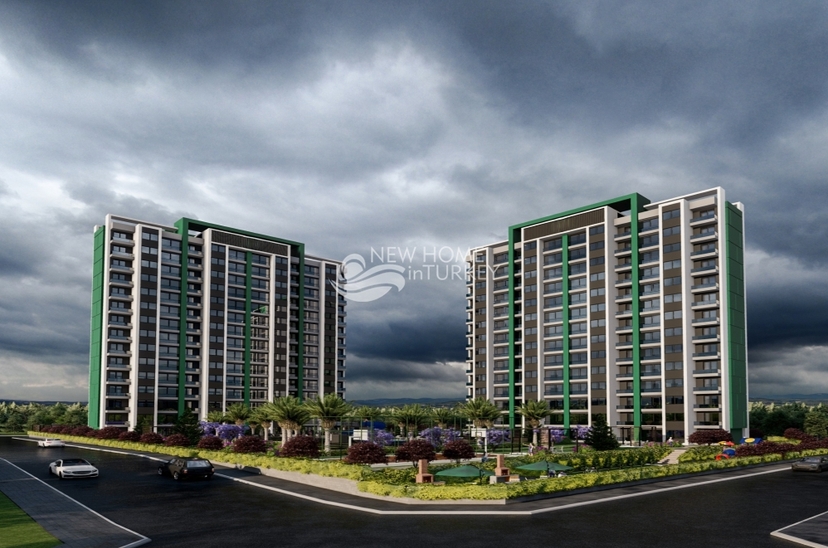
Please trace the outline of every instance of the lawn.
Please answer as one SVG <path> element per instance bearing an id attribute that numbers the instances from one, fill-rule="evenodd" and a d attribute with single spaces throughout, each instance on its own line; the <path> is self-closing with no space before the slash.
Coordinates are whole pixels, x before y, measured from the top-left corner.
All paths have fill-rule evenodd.
<path id="1" fill-rule="evenodd" d="M 0 530 L 2 534 L 0 538 L 0 548 L 49 548 L 63 544 L 59 540 L 50 534 L 33 520 L 5 495 L 0 492 Z"/>

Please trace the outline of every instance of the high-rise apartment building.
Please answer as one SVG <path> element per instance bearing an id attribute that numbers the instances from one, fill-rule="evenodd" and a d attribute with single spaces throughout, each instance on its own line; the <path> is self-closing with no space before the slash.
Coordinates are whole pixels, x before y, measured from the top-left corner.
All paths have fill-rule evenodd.
<path id="1" fill-rule="evenodd" d="M 653 203 L 637 193 L 509 227 L 508 240 L 471 250 L 467 294 L 467 398 L 486 397 L 501 408 L 511 424 L 522 419 L 514 411 L 525 400 L 547 400 L 554 414 L 546 423 L 564 428 L 590 424 L 596 415 L 604 413 L 618 438 L 636 440 L 684 439 L 696 430 L 723 428 L 737 437 L 747 434 L 748 412 L 744 264 L 743 205 L 726 201 L 724 189 L 714 189 Z"/>
<path id="2" fill-rule="evenodd" d="M 170 226 L 110 215 L 104 225 L 95 227 L 90 366 L 89 421 L 91 427 L 116 426 L 136 427 L 150 421 L 157 430 L 170 426 L 187 407 L 203 418 L 210 410 L 225 410 L 228 405 L 240 401 L 253 407 L 289 394 L 306 400 L 330 393 L 345 394 L 345 303 L 329 282 L 341 279 L 341 262 L 305 255 L 304 244 L 185 218 Z"/>

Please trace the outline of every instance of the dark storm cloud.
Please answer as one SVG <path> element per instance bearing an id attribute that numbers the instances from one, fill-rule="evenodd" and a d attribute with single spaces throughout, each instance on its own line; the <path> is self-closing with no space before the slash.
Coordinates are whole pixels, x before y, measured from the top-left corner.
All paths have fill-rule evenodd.
<path id="1" fill-rule="evenodd" d="M 38 356 L 18 366 L 40 376 L 46 363 L 82 364 L 81 351 L 87 343 L 92 229 L 108 212 L 168 224 L 184 215 L 305 242 L 310 253 L 337 258 L 383 246 L 477 246 L 504 238 L 508 225 L 635 191 L 656 200 L 722 185 L 731 201 L 745 202 L 749 259 L 747 275 L 750 343 L 755 355 L 801 359 L 817 368 L 820 353 L 801 350 L 828 344 L 825 285 L 828 251 L 825 217 L 828 132 L 828 10 L 824 3 L 658 2 L 583 2 L 109 2 L 3 2 L 0 6 L 0 274 L 0 357 Z M 360 389 L 404 393 L 409 382 L 422 374 L 421 393 L 440 389 L 445 379 L 431 366 L 464 361 L 464 283 L 412 283 L 374 303 L 348 305 L 348 376 Z M 462 381 L 462 363 L 442 371 Z M 67 391 L 77 384 L 77 375 L 60 381 Z M 771 367 L 763 356 L 756 371 Z M 44 255 L 44 240 L 57 251 Z"/>

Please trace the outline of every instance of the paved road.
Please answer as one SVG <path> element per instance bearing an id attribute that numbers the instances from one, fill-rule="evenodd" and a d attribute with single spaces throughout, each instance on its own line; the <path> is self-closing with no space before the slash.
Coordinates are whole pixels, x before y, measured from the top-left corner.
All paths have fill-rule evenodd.
<path id="1" fill-rule="evenodd" d="M 0 455 L 109 518 L 152 539 L 150 546 L 301 546 L 391 546 L 395 548 L 431 546 L 456 548 L 468 545 L 493 545 L 524 548 L 539 543 L 568 547 L 618 547 L 663 546 L 697 548 L 701 546 L 754 546 L 785 547 L 791 544 L 770 537 L 770 532 L 828 510 L 828 474 L 796 475 L 785 472 L 567 510 L 532 517 L 454 516 L 375 516 L 317 504 L 217 478 L 211 481 L 180 483 L 155 475 L 156 464 L 145 459 L 78 449 L 39 449 L 29 443 L 0 438 Z M 102 476 L 97 480 L 60 481 L 48 476 L 47 464 L 62 454 L 82 457 L 98 464 Z"/>

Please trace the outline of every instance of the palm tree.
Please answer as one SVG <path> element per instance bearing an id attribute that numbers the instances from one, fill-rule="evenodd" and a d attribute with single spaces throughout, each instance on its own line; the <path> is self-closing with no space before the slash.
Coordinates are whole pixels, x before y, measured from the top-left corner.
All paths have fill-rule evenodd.
<path id="1" fill-rule="evenodd" d="M 320 420 L 324 433 L 324 452 L 330 453 L 330 432 L 343 417 L 349 413 L 351 409 L 351 405 L 346 402 L 335 393 L 327 394 L 323 397 L 310 400 L 305 403 L 306 408 L 311 417 Z"/>
<path id="2" fill-rule="evenodd" d="M 268 402 L 253 409 L 251 417 L 249 421 L 251 425 L 257 425 L 262 427 L 264 432 L 264 439 L 267 440 L 272 421 L 268 407 L 272 403 Z"/>
<path id="3" fill-rule="evenodd" d="M 310 416 L 308 412 L 298 398 L 291 396 L 276 399 L 273 403 L 267 405 L 267 412 L 269 417 L 278 424 L 282 431 L 282 443 L 287 441 L 309 420 Z"/>
<path id="4" fill-rule="evenodd" d="M 250 408 L 246 405 L 240 402 L 236 402 L 228 406 L 226 410 L 226 415 L 228 419 L 234 422 L 238 426 L 242 427 L 251 416 L 252 413 Z"/>
<path id="5" fill-rule="evenodd" d="M 455 417 L 455 413 L 451 409 L 443 407 L 436 407 L 431 410 L 431 415 L 432 419 L 436 422 L 439 427 L 444 429 Z"/>
<path id="6" fill-rule="evenodd" d="M 413 430 L 418 430 L 421 424 L 425 421 L 428 416 L 428 412 L 419 404 L 408 404 L 400 408 L 394 410 L 392 416 L 394 420 L 399 426 L 403 430 L 407 431 L 409 439 L 413 437 Z"/>
<path id="7" fill-rule="evenodd" d="M 533 430 L 533 443 L 536 447 L 538 443 L 538 433 L 537 428 L 543 420 L 551 415 L 551 412 L 546 401 L 527 400 L 517 410 L 520 415 L 522 415 L 529 425 Z"/>
<path id="8" fill-rule="evenodd" d="M 217 410 L 212 410 L 207 415 L 207 422 L 223 423 L 227 421 L 225 414 L 221 411 Z"/>
<path id="9" fill-rule="evenodd" d="M 501 414 L 499 409 L 491 402 L 484 398 L 478 397 L 459 405 L 457 410 L 460 415 L 472 422 L 476 428 L 488 427 L 492 427 L 494 422 Z"/>
<path id="10" fill-rule="evenodd" d="M 360 420 L 360 429 L 362 426 L 362 422 L 367 420 L 370 424 L 368 429 L 369 435 L 369 440 L 373 441 L 374 422 L 383 415 L 382 410 L 378 408 L 365 405 L 352 409 L 351 416 Z"/>

